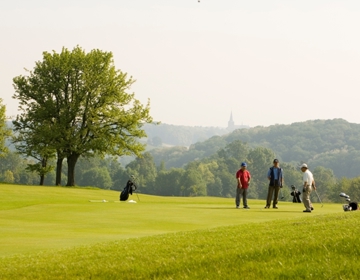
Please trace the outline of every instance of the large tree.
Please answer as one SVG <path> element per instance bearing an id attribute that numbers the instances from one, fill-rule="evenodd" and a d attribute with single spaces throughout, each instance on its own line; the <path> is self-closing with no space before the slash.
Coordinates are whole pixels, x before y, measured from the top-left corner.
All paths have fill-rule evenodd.
<path id="1" fill-rule="evenodd" d="M 75 186 L 75 166 L 79 156 L 90 157 L 95 154 L 126 155 L 140 155 L 145 147 L 138 140 L 146 135 L 142 127 L 145 123 L 151 123 L 149 100 L 144 107 L 135 97 L 134 93 L 128 92 L 134 80 L 125 73 L 115 68 L 112 53 L 99 50 L 93 50 L 87 53 L 79 46 L 70 51 L 64 47 L 60 53 L 52 52 L 44 52 L 42 61 L 37 61 L 33 71 L 29 71 L 27 76 L 18 76 L 14 78 L 15 98 L 19 100 L 21 114 L 19 114 L 14 122 L 15 130 L 20 133 L 31 131 L 31 135 L 41 135 L 41 144 L 46 144 L 47 149 L 52 148 L 57 154 L 56 184 L 61 184 L 61 176 L 62 162 L 66 157 L 68 168 L 68 186 Z"/>

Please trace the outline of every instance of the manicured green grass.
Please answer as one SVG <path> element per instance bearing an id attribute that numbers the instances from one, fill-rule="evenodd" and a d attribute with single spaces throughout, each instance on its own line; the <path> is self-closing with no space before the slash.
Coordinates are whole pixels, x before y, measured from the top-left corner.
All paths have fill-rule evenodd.
<path id="1" fill-rule="evenodd" d="M 105 190 L 49 187 L 35 187 L 0 185 L 3 200 L 0 205 L 0 279 L 354 279 L 360 269 L 357 258 L 360 249 L 358 233 L 360 212 L 343 212 L 340 204 L 325 204 L 323 208 L 314 203 L 314 213 L 302 213 L 303 205 L 289 202 L 279 202 L 279 209 L 263 209 L 264 201 L 250 201 L 251 210 L 235 209 L 234 199 L 212 198 L 207 197 L 197 198 L 160 197 L 142 195 L 129 197 L 138 203 L 117 202 L 119 193 Z M 110 202 L 88 202 L 105 199 Z"/>

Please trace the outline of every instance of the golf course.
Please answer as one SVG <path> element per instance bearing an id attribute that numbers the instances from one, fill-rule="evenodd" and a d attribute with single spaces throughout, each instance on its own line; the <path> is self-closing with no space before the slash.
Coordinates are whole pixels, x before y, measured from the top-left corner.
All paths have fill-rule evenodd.
<path id="1" fill-rule="evenodd" d="M 278 279 L 358 279 L 360 268 L 359 260 L 360 246 L 359 241 L 360 211 L 344 212 L 341 204 L 317 203 L 313 197 L 314 209 L 313 213 L 303 213 L 303 204 L 279 200 L 279 209 L 264 209 L 265 202 L 261 200 L 249 200 L 250 209 L 235 209 L 234 198 L 202 197 L 162 197 L 134 193 L 126 202 L 119 202 L 119 192 L 90 188 L 47 187 L 0 184 L 1 201 L 0 206 L 0 279 Z"/>

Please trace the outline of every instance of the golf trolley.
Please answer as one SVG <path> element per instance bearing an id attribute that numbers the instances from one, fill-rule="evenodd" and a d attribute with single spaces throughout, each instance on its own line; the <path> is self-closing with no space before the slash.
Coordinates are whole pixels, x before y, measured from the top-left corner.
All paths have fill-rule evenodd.
<path id="1" fill-rule="evenodd" d="M 121 193 L 120 194 L 120 201 L 126 201 L 129 197 L 129 195 L 131 195 L 136 191 L 137 187 L 135 183 L 135 178 L 132 174 L 131 177 L 127 182 L 125 187 Z M 137 194 L 139 202 L 140 200 Z"/>
<path id="2" fill-rule="evenodd" d="M 353 201 L 353 203 L 352 201 L 351 203 L 350 196 L 342 192 L 339 196 L 345 198 L 348 203 L 349 204 L 344 204 L 343 206 L 343 210 L 346 211 L 354 211 L 359 209 L 358 204 L 358 203 Z"/>

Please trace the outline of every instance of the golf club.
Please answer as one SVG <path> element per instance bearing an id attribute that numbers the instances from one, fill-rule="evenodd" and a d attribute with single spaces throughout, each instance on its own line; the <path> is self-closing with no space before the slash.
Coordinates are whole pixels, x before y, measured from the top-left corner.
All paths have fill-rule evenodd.
<path id="1" fill-rule="evenodd" d="M 280 199 L 284 199 L 284 197 L 282 192 L 282 188 L 280 188 Z"/>
<path id="2" fill-rule="evenodd" d="M 131 175 L 131 178 L 134 184 L 135 188 L 136 191 L 137 187 L 135 183 L 137 183 L 135 181 L 136 179 L 134 175 Z M 138 192 L 135 192 L 139 201 L 140 201 L 140 199 L 137 193 Z"/>
<path id="3" fill-rule="evenodd" d="M 323 204 L 321 200 L 319 195 L 318 194 L 316 190 L 315 191 L 315 192 L 317 196 L 320 203 L 321 203 L 321 207 L 323 207 Z"/>

